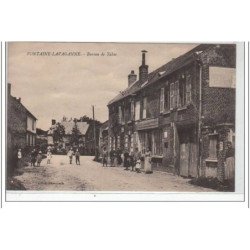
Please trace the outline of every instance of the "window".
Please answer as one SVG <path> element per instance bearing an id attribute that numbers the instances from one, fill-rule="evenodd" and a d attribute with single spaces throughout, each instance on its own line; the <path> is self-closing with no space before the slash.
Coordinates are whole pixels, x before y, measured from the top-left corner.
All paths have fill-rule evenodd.
<path id="1" fill-rule="evenodd" d="M 142 117 L 143 119 L 147 118 L 147 97 L 144 97 L 143 100 L 143 112 Z"/>
<path id="2" fill-rule="evenodd" d="M 162 131 L 160 130 L 155 130 L 153 133 L 152 154 L 155 155 L 161 156 L 163 154 L 162 137 Z"/>
<path id="3" fill-rule="evenodd" d="M 123 111 L 121 106 L 119 106 L 118 112 L 119 120 L 120 125 L 123 121 Z"/>
<path id="4" fill-rule="evenodd" d="M 170 87 L 168 83 L 166 87 L 165 88 L 165 92 L 164 90 L 165 94 L 165 104 L 164 107 L 165 105 L 165 110 L 168 110 L 166 111 L 170 110 Z"/>
<path id="5" fill-rule="evenodd" d="M 135 107 L 135 120 L 140 120 L 140 101 L 137 101 Z"/>
<path id="6" fill-rule="evenodd" d="M 186 79 L 184 75 L 182 75 L 182 76 L 179 83 L 179 96 L 180 100 L 179 105 L 181 107 L 186 105 Z"/>
<path id="7" fill-rule="evenodd" d="M 179 81 L 176 81 L 175 83 L 175 87 L 174 90 L 175 88 L 174 93 L 174 108 L 177 108 L 179 105 Z"/>
<path id="8" fill-rule="evenodd" d="M 209 158 L 212 159 L 217 159 L 217 135 L 210 135 L 209 138 Z"/>
<path id="9" fill-rule="evenodd" d="M 160 97 L 160 113 L 163 113 L 164 111 L 164 88 L 161 88 Z"/>
<path id="10" fill-rule="evenodd" d="M 133 121 L 134 120 L 135 112 L 134 101 L 131 101 L 131 120 Z"/>
<path id="11" fill-rule="evenodd" d="M 36 121 L 32 120 L 32 130 L 35 130 L 35 122 Z"/>
<path id="12" fill-rule="evenodd" d="M 186 77 L 186 102 L 187 104 L 191 103 L 191 89 L 192 91 L 191 82 L 191 77 L 192 76 L 188 75 Z"/>
<path id="13" fill-rule="evenodd" d="M 174 107 L 174 83 L 171 83 L 170 86 L 170 109 L 173 109 Z"/>

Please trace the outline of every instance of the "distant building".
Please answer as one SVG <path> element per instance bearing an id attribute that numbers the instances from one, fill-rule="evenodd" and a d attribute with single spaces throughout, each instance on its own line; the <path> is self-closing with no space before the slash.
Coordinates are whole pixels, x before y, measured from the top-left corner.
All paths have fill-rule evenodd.
<path id="1" fill-rule="evenodd" d="M 77 128 L 79 132 L 79 145 L 77 145 L 77 146 L 85 148 L 86 147 L 85 140 L 86 133 L 89 127 L 89 124 L 86 122 L 76 122 L 72 120 L 63 119 L 59 124 L 60 124 L 64 127 L 65 131 L 65 135 L 61 143 L 62 147 L 66 148 L 70 146 L 72 146 L 70 140 L 72 135 L 72 131 L 75 125 L 76 125 Z M 54 142 L 53 135 L 55 129 L 57 125 L 56 120 L 53 119 L 52 122 L 50 130 L 48 132 L 48 144 L 51 145 L 56 145 L 54 144 L 58 142 Z"/>
<path id="2" fill-rule="evenodd" d="M 109 115 L 109 134 L 108 145 L 109 149 L 127 148 L 132 152 L 137 146 L 143 154 L 148 147 L 152 153 L 152 162 L 153 168 L 172 172 L 187 177 L 195 177 L 199 176 L 216 177 L 220 180 L 234 179 L 235 119 L 236 44 L 202 44 L 150 73 L 146 64 L 146 51 L 142 51 L 142 63 L 139 69 L 139 80 L 133 70 L 128 76 L 128 87 L 108 103 Z M 228 161 L 229 156 L 232 160 Z"/>
<path id="3" fill-rule="evenodd" d="M 9 148 L 21 148 L 23 149 L 27 147 L 31 147 L 35 146 L 36 142 L 36 123 L 37 119 L 21 102 L 21 98 L 16 98 L 11 95 L 11 84 L 8 84 L 7 108 L 7 143 Z"/>
<path id="4" fill-rule="evenodd" d="M 38 144 L 38 145 L 42 143 L 46 143 L 47 145 L 48 141 L 48 131 L 40 129 L 41 128 L 37 128 L 36 131 L 36 144 Z"/>
<path id="5" fill-rule="evenodd" d="M 100 154 L 105 146 L 107 150 L 108 148 L 108 132 L 109 126 L 109 122 L 108 120 L 106 121 L 105 122 L 101 124 L 99 132 L 99 153 L 100 151 Z"/>

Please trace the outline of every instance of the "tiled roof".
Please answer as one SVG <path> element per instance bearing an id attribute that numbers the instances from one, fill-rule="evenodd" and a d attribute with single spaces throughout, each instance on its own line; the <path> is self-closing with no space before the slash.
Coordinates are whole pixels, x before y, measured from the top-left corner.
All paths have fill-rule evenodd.
<path id="1" fill-rule="evenodd" d="M 63 121 L 59 123 L 64 126 L 66 136 L 67 135 L 68 135 L 72 134 L 72 130 L 75 124 L 75 122 L 73 121 Z M 81 135 L 85 135 L 89 127 L 89 124 L 86 122 L 77 122 L 77 127 L 81 134 Z M 54 130 L 55 129 L 57 125 L 55 124 L 54 126 L 53 124 L 48 132 L 48 135 L 52 135 Z"/>
<path id="2" fill-rule="evenodd" d="M 24 111 L 25 109 L 26 114 L 30 116 L 32 118 L 36 120 L 38 119 L 20 102 L 22 101 L 20 101 L 15 97 L 14 97 L 11 95 L 8 97 L 11 98 L 16 105 L 20 105 L 23 109 Z"/>
<path id="3" fill-rule="evenodd" d="M 113 99 L 107 104 L 110 105 L 126 97 L 135 93 L 141 89 L 150 85 L 161 78 L 166 76 L 195 60 L 194 52 L 202 51 L 212 46 L 214 46 L 214 44 L 202 44 L 195 47 L 195 48 L 184 54 L 175 59 L 173 59 L 167 63 L 155 70 L 148 74 L 148 78 L 146 82 L 140 82 L 139 80 L 134 83 L 119 94 Z"/>
<path id="4" fill-rule="evenodd" d="M 75 124 L 75 122 L 73 121 L 63 121 L 62 120 L 61 125 L 63 125 L 65 129 L 65 134 L 67 135 L 68 133 L 68 135 L 72 133 L 72 130 Z M 90 125 L 86 122 L 77 122 L 77 127 L 81 134 L 84 135 L 85 135 L 89 126 Z"/>

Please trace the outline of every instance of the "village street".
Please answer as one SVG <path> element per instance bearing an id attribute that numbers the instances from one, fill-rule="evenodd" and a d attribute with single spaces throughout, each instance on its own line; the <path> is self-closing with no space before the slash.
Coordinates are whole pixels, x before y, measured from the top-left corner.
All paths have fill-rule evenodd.
<path id="1" fill-rule="evenodd" d="M 53 155 L 52 160 L 50 165 L 47 165 L 45 158 L 40 167 L 32 167 L 28 166 L 23 169 L 23 174 L 15 177 L 18 180 L 25 186 L 26 190 L 66 191 L 144 191 L 168 191 L 191 192 L 206 192 L 214 190 L 195 186 L 189 184 L 187 179 L 167 173 L 161 172 L 155 172 L 152 174 L 137 173 L 123 170 L 123 167 L 104 167 L 99 163 L 93 161 L 91 156 L 81 156 L 81 165 L 76 165 L 75 162 L 71 165 L 69 164 L 67 156 L 61 155 Z"/>

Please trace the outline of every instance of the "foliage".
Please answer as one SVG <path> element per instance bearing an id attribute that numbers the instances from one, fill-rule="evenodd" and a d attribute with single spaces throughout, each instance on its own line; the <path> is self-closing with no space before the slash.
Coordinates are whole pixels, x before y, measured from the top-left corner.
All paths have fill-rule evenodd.
<path id="1" fill-rule="evenodd" d="M 211 188 L 216 190 L 219 191 L 229 192 L 233 192 L 235 188 L 234 186 L 234 182 L 232 181 L 226 181 L 222 182 L 217 179 L 218 178 L 208 177 L 198 177 L 200 178 L 195 178 L 189 181 L 189 183 L 194 185 L 203 187 L 207 188 Z"/>
<path id="2" fill-rule="evenodd" d="M 87 122 L 88 124 L 92 124 L 94 121 L 93 119 L 85 115 L 81 117 L 79 117 L 81 118 L 76 120 L 79 122 Z M 99 121 L 95 119 L 95 124 L 97 125 L 101 125 L 102 123 Z"/>
<path id="3" fill-rule="evenodd" d="M 64 136 L 65 136 L 65 130 L 64 126 L 59 123 L 56 123 L 56 125 L 54 129 L 53 130 L 53 138 L 54 142 L 60 142 L 62 141 Z"/>
<path id="4" fill-rule="evenodd" d="M 77 145 L 79 144 L 80 134 L 81 136 L 79 129 L 78 129 L 76 121 L 75 122 L 75 123 L 72 129 L 72 133 L 70 139 L 70 143 L 73 145 Z"/>

